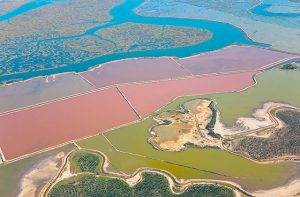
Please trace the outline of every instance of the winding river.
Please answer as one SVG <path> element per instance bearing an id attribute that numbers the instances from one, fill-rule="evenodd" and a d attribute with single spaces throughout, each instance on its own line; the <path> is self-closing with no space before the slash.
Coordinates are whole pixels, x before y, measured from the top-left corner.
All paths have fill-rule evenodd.
<path id="1" fill-rule="evenodd" d="M 147 17 L 136 14 L 135 9 L 145 1 L 143 0 L 125 0 L 124 2 L 113 8 L 110 12 L 112 19 L 106 24 L 89 29 L 82 34 L 65 37 L 53 38 L 56 40 L 63 40 L 77 38 L 95 34 L 99 30 L 128 22 L 147 24 L 159 25 L 163 26 L 168 25 L 204 29 L 210 31 L 213 35 L 211 39 L 205 42 L 191 46 L 175 48 L 155 50 L 151 50 L 132 52 L 118 53 L 100 56 L 96 58 L 74 64 L 70 64 L 65 66 L 51 69 L 32 72 L 20 73 L 0 76 L 0 83 L 7 81 L 12 81 L 18 79 L 24 80 L 35 77 L 60 73 L 65 72 L 80 72 L 85 71 L 92 67 L 111 61 L 129 58 L 142 57 L 150 57 L 171 56 L 184 57 L 199 53 L 216 50 L 234 44 L 242 44 L 266 46 L 252 41 L 251 41 L 242 30 L 226 23 L 216 22 L 211 21 L 177 18 L 169 18 Z M 39 8 L 40 6 L 35 7 L 23 5 L 21 10 L 17 8 L 11 16 L 19 16 L 31 10 Z M 50 40 L 38 41 L 41 42 L 46 42 L 54 39 L 48 39 Z M 53 3 L 59 1 L 49 1 Z M 46 0 L 39 0 L 44 2 Z"/>

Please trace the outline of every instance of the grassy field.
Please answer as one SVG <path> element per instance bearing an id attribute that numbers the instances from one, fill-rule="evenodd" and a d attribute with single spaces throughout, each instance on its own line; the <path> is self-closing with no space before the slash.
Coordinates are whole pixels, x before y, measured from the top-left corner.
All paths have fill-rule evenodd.
<path id="1" fill-rule="evenodd" d="M 229 196 L 234 196 L 234 192 L 230 189 L 222 187 L 215 185 L 196 185 L 189 187 L 186 191 L 179 195 L 176 195 L 171 192 L 167 179 L 163 176 L 158 174 L 150 173 L 143 173 L 143 181 L 140 182 L 133 187 L 129 187 L 126 183 L 121 180 L 115 178 L 101 177 L 96 177 L 93 175 L 86 175 L 73 177 L 67 180 L 62 181 L 53 187 L 48 196 L 51 197 L 58 197 L 62 196 L 66 197 L 83 196 L 87 196 L 91 197 L 95 196 L 117 196 L 144 197 L 159 196 L 163 197 L 180 196 L 184 197 L 191 196 L 200 196 L 204 197 L 213 196 L 217 197 L 222 196 L 231 197 Z"/>
<path id="2" fill-rule="evenodd" d="M 5 164 L 0 165 L 0 192 L 1 196 L 16 196 L 16 192 L 18 192 L 18 188 L 20 181 L 21 178 L 36 164 L 40 161 L 50 156 L 56 155 L 57 154 L 62 151 L 66 153 L 70 151 L 76 147 L 72 145 L 66 145 L 66 146 L 39 154 L 14 162 L 10 164 Z"/>
<path id="3" fill-rule="evenodd" d="M 97 154 L 79 150 L 71 154 L 70 156 L 71 172 L 73 173 L 88 172 L 95 173 L 100 172 L 103 161 L 102 157 L 98 155 Z"/>
<path id="4" fill-rule="evenodd" d="M 297 107 L 300 107 L 300 92 L 297 90 L 300 83 L 300 71 L 289 71 L 278 69 L 265 72 L 258 75 L 256 77 L 258 84 L 255 86 L 247 89 L 247 90 L 240 92 L 213 94 L 201 96 L 182 97 L 167 105 L 165 109 L 173 109 L 179 104 L 191 99 L 199 98 L 203 98 L 216 99 L 217 103 L 216 107 L 221 113 L 222 122 L 226 125 L 233 125 L 233 124 L 237 118 L 242 116 L 246 117 L 251 116 L 252 111 L 257 108 L 261 107 L 262 103 L 269 101 L 282 102 L 290 104 Z"/>

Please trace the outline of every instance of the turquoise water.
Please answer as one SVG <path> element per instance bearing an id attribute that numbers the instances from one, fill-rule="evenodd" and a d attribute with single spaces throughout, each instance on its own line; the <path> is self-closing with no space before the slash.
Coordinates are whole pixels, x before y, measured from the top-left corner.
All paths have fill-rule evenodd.
<path id="1" fill-rule="evenodd" d="M 251 10 L 252 12 L 253 13 L 259 15 L 271 17 L 284 17 L 293 18 L 300 17 L 300 14 L 296 13 L 277 13 L 269 12 L 266 10 L 272 6 L 272 4 L 260 4 L 259 6 L 255 7 Z"/>
<path id="2" fill-rule="evenodd" d="M 19 7 L 14 10 L 8 12 L 2 15 L 0 15 L 0 21 L 8 21 L 13 18 L 17 16 L 21 15 L 27 12 L 44 6 L 57 2 L 61 2 L 64 0 L 33 0 L 35 1 L 31 1 Z"/>
<path id="3" fill-rule="evenodd" d="M 40 41 L 38 42 L 47 42 L 53 40 L 61 40 L 78 38 L 90 35 L 94 35 L 99 30 L 128 22 L 158 25 L 169 25 L 185 27 L 189 27 L 201 29 L 205 29 L 213 33 L 212 39 L 202 43 L 191 46 L 177 48 L 157 50 L 153 50 L 119 53 L 101 56 L 90 60 L 64 66 L 53 69 L 32 72 L 7 75 L 0 76 L 0 83 L 6 81 L 12 81 L 18 79 L 22 79 L 22 80 L 34 77 L 72 71 L 77 72 L 85 71 L 94 66 L 111 61 L 136 57 L 148 57 L 171 56 L 183 57 L 190 56 L 197 53 L 205 52 L 215 50 L 234 44 L 243 44 L 264 46 L 264 45 L 253 42 L 247 38 L 243 31 L 231 25 L 225 23 L 201 20 L 170 18 L 146 17 L 137 15 L 134 11 L 144 0 L 127 0 L 115 7 L 110 12 L 112 18 L 109 22 L 103 25 L 92 28 L 82 34 L 73 36 L 62 37 Z M 30 10 L 38 8 L 39 7 L 31 5 L 21 9 L 16 9 L 14 15 L 20 15 L 25 13 Z"/>

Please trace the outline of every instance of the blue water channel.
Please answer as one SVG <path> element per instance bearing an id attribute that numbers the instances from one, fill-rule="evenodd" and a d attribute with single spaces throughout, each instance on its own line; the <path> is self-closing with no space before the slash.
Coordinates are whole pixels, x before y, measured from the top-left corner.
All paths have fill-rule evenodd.
<path id="1" fill-rule="evenodd" d="M 0 15 L 0 21 L 8 21 L 13 18 L 35 9 L 58 2 L 62 2 L 64 0 L 33 0 L 35 1 L 31 1 L 17 8 L 2 15 Z"/>
<path id="2" fill-rule="evenodd" d="M 300 14 L 298 13 L 277 13 L 269 12 L 268 9 L 269 8 L 273 5 L 271 4 L 261 4 L 255 7 L 251 10 L 252 12 L 253 13 L 259 15 L 270 17 L 280 17 L 293 18 L 300 17 Z"/>
<path id="3" fill-rule="evenodd" d="M 247 38 L 247 37 L 243 31 L 229 24 L 203 20 L 172 18 L 148 17 L 138 15 L 133 11 L 145 0 L 125 0 L 123 3 L 113 8 L 110 12 L 112 20 L 103 25 L 92 28 L 81 34 L 67 37 L 55 38 L 57 40 L 69 39 L 91 35 L 93 35 L 99 30 L 128 22 L 147 24 L 159 25 L 163 26 L 168 25 L 184 27 L 189 27 L 208 30 L 212 33 L 212 38 L 205 42 L 191 46 L 167 49 L 152 50 L 132 52 L 119 53 L 101 56 L 87 61 L 83 61 L 79 63 L 67 65 L 67 66 L 46 70 L 0 76 L 0 83 L 11 81 L 18 79 L 25 80 L 34 77 L 66 72 L 80 72 L 88 70 L 88 69 L 97 65 L 116 60 L 138 57 L 150 57 L 171 56 L 184 57 L 203 52 L 212 51 L 234 44 L 243 44 L 265 46 L 267 45 L 256 43 Z M 14 15 L 20 15 L 35 8 L 26 6 L 26 10 L 23 5 L 23 9 L 16 9 Z"/>

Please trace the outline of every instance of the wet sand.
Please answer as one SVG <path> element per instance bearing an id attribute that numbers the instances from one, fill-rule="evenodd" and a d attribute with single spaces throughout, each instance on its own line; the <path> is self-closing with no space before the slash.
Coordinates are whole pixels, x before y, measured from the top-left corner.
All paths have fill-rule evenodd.
<path id="1" fill-rule="evenodd" d="M 255 131 L 259 129 L 266 128 L 276 127 L 276 129 L 282 128 L 284 125 L 284 123 L 276 117 L 274 117 L 269 113 L 274 109 L 281 108 L 283 107 L 295 109 L 299 109 L 287 104 L 271 102 L 268 102 L 263 104 L 262 108 L 256 109 L 254 113 L 253 112 L 252 117 L 239 117 L 233 127 L 225 127 L 223 123 L 221 122 L 221 118 L 219 118 L 223 115 L 219 113 L 218 114 L 217 120 L 215 126 L 215 131 L 220 134 L 222 135 L 229 136 L 241 133 L 241 134 L 246 132 Z M 262 137 L 264 136 L 259 136 Z"/>
<path id="2" fill-rule="evenodd" d="M 294 197 L 299 196 L 300 192 L 300 179 L 296 179 L 287 184 L 280 187 L 268 190 L 262 190 L 254 192 L 253 195 L 259 197 L 275 197 L 273 196 L 279 197 L 296 196 Z"/>
<path id="3" fill-rule="evenodd" d="M 38 190 L 46 183 L 52 179 L 57 173 L 59 170 L 59 164 L 65 155 L 63 151 L 55 156 L 53 156 L 46 158 L 38 163 L 38 164 L 34 165 L 30 171 L 22 177 L 21 182 L 21 186 L 20 191 L 18 195 L 20 197 L 26 197 L 36 195 L 38 194 Z"/>

